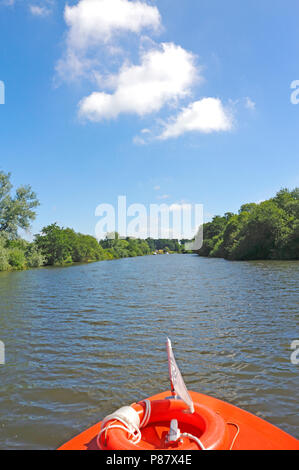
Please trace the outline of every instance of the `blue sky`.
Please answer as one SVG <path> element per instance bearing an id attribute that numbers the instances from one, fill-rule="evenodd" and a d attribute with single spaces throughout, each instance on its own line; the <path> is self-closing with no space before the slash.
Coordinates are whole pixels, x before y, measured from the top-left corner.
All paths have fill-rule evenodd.
<path id="1" fill-rule="evenodd" d="M 237 211 L 241 204 L 269 198 L 282 187 L 292 188 L 299 185 L 299 107 L 290 103 L 291 82 L 299 78 L 299 53 L 298 4 L 294 1 L 184 0 L 134 1 L 126 0 L 93 0 L 69 1 L 67 8 L 64 1 L 2 0 L 0 4 L 0 78 L 6 86 L 6 104 L 0 106 L 0 169 L 11 173 L 14 185 L 28 183 L 36 190 L 41 203 L 32 233 L 54 221 L 82 232 L 93 234 L 97 220 L 94 214 L 97 205 L 103 203 L 116 204 L 118 195 L 126 195 L 129 203 L 204 203 L 206 218 L 229 211 Z M 116 2 L 111 16 L 111 5 Z"/>

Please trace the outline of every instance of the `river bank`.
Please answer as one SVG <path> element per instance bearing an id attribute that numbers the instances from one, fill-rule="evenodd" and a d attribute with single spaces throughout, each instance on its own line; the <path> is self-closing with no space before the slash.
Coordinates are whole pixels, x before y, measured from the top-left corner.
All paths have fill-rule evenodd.
<path id="1" fill-rule="evenodd" d="M 161 254 L 163 253 L 184 252 L 184 246 L 176 240 L 159 239 L 157 240 L 149 239 L 137 239 L 128 237 L 122 240 L 116 232 L 113 239 L 109 238 L 99 241 L 91 235 L 85 235 L 80 233 L 76 233 L 73 229 L 60 227 L 56 224 L 52 224 L 42 229 L 41 234 L 36 235 L 33 242 L 29 242 L 19 238 L 9 238 L 4 232 L 0 234 L 0 271 L 18 271 L 45 266 L 70 266 L 76 263 L 90 263 L 100 261 L 142 256 L 157 253 Z"/>

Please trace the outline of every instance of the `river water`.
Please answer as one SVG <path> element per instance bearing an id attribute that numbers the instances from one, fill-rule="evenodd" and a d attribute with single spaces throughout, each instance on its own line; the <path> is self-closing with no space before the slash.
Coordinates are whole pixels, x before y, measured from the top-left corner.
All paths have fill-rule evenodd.
<path id="1" fill-rule="evenodd" d="M 260 261 L 256 262 L 229 262 L 224 260 L 200 258 L 195 255 L 168 255 L 126 259 L 62 268 L 46 268 L 22 272 L 0 273 L 0 338 L 6 346 L 6 365 L 0 365 L 0 449 L 54 449 L 119 407 L 141 399 L 169 388 L 165 336 L 171 337 L 177 361 L 189 388 L 227 401 L 256 414 L 299 438 L 298 398 L 299 378 L 299 365 L 293 365 L 290 360 L 292 340 L 299 340 L 299 262 Z"/>

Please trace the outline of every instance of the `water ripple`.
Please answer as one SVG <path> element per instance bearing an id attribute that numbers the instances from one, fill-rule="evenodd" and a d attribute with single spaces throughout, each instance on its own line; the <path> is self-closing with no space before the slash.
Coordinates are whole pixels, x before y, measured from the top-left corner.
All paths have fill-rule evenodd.
<path id="1" fill-rule="evenodd" d="M 118 407 L 139 400 L 169 387 L 165 347 L 166 335 L 172 338 L 177 359 L 187 383 L 191 389 L 212 395 L 246 409 L 299 437 L 298 402 L 296 395 L 298 388 L 298 367 L 290 363 L 290 343 L 299 337 L 298 291 L 299 279 L 299 262 L 249 262 L 235 263 L 192 256 L 174 255 L 128 259 L 71 267 L 67 269 L 49 268 L 17 273 L 0 273 L 0 339 L 6 343 L 6 365 L 0 367 L 0 449 L 53 449 Z"/>

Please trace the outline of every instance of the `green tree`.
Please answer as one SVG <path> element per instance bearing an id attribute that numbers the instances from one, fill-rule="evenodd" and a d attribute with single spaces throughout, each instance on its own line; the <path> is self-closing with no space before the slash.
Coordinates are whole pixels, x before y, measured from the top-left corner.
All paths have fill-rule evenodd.
<path id="1" fill-rule="evenodd" d="M 244 213 L 242 212 L 250 213 L 254 211 L 257 206 L 257 204 L 255 203 L 247 203 L 242 205 L 239 211 L 239 214 Z"/>
<path id="2" fill-rule="evenodd" d="M 232 215 L 232 213 L 227 213 L 227 216 L 222 217 L 220 216 L 215 216 L 211 222 L 204 224 L 203 231 L 204 238 L 202 247 L 198 253 L 202 256 L 210 256 L 213 251 L 217 251 L 219 246 L 221 243 L 221 236 L 228 222 Z"/>
<path id="3" fill-rule="evenodd" d="M 12 195 L 12 185 L 10 181 L 11 173 L 6 174 L 0 170 L 0 232 L 4 232 L 8 234 L 10 238 L 18 238 L 18 229 L 28 229 L 36 216 L 35 208 L 39 205 L 39 201 L 29 185 L 17 188 L 14 195 Z"/>
<path id="4" fill-rule="evenodd" d="M 81 262 L 98 261 L 105 259 L 105 253 L 103 249 L 99 244 L 95 238 L 89 235 L 75 234 L 75 238 L 73 239 L 72 248 L 72 257 L 73 261 L 77 262 Z"/>
<path id="5" fill-rule="evenodd" d="M 87 262 L 98 261 L 111 258 L 111 254 L 108 255 L 104 249 L 99 244 L 95 238 L 89 235 L 85 235 L 80 233 L 76 233 L 73 229 L 60 227 L 55 223 L 43 228 L 41 234 L 36 235 L 35 240 L 36 246 L 45 258 L 46 265 L 59 265 L 68 264 L 74 262 Z"/>
<path id="6" fill-rule="evenodd" d="M 25 253 L 26 261 L 26 266 L 30 268 L 36 268 L 40 267 L 44 265 L 46 261 L 46 257 L 42 254 L 38 248 L 35 243 L 31 243 L 27 248 Z"/>
<path id="7" fill-rule="evenodd" d="M 0 271 L 4 271 L 9 270 L 10 267 L 9 262 L 9 253 L 6 247 L 7 239 L 7 238 L 6 234 L 0 232 Z"/>
<path id="8" fill-rule="evenodd" d="M 37 247 L 45 257 L 47 265 L 63 264 L 71 261 L 71 247 L 70 236 L 61 228 L 55 223 L 52 224 L 43 228 L 41 234 L 36 235 L 35 240 Z"/>
<path id="9" fill-rule="evenodd" d="M 17 270 L 21 270 L 25 269 L 26 265 L 26 260 L 24 251 L 23 251 L 19 248 L 13 248 L 9 250 L 8 256 L 8 260 L 9 264 L 13 269 Z"/>
<path id="10" fill-rule="evenodd" d="M 280 241 L 288 231 L 287 222 L 287 216 L 283 210 L 278 207 L 272 200 L 265 201 L 258 205 L 250 214 L 247 221 L 239 235 L 239 240 L 231 252 L 232 259 L 272 259 L 278 257 Z"/>
<path id="11" fill-rule="evenodd" d="M 223 257 L 227 259 L 238 260 L 267 259 L 299 259 L 299 188 L 293 190 L 283 189 L 277 193 L 275 197 L 257 204 L 253 203 L 243 204 L 237 214 L 226 213 L 224 217 L 216 216 L 212 221 L 204 225 L 204 239 L 203 246 L 199 252 L 199 256 Z"/>

